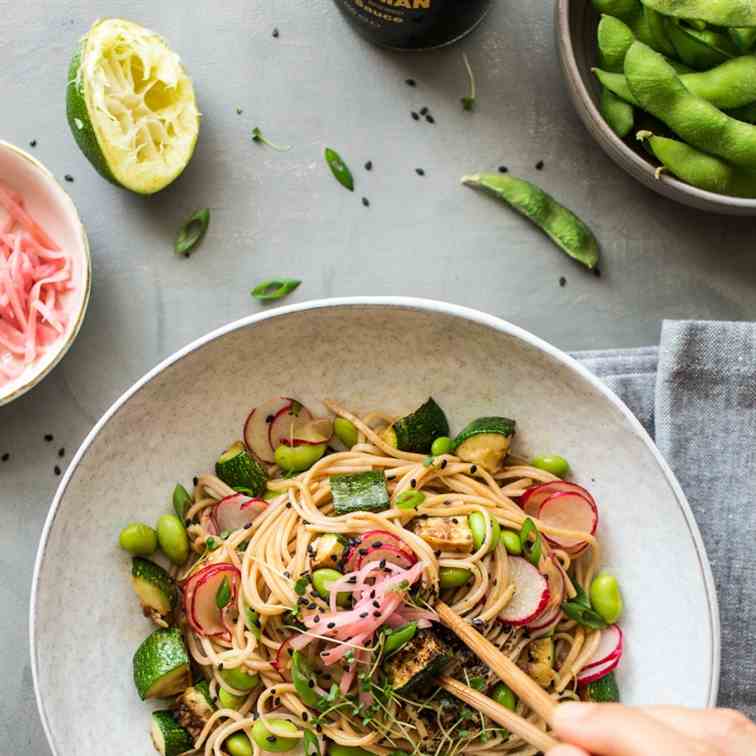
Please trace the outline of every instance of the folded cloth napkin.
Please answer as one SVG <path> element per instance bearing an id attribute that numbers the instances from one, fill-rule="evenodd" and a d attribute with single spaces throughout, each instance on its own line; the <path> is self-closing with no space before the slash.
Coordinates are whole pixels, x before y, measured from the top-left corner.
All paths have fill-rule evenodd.
<path id="1" fill-rule="evenodd" d="M 713 572 L 719 600 L 722 637 L 722 663 L 719 698 L 721 706 L 734 707 L 756 720 L 756 323 L 677 321 L 667 321 L 663 324 L 660 347 L 583 352 L 573 355 L 618 394 L 646 427 L 675 473 L 689 501 L 701 531 Z"/>

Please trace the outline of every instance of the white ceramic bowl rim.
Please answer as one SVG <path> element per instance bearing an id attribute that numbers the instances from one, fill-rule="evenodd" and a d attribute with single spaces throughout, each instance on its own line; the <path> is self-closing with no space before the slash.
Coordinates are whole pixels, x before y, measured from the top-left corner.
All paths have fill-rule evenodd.
<path id="1" fill-rule="evenodd" d="M 35 695 L 43 726 L 53 753 L 58 756 L 39 686 L 38 651 L 35 639 L 36 611 L 38 580 L 50 532 L 69 482 L 81 459 L 95 440 L 100 431 L 139 390 L 167 368 L 206 344 L 232 332 L 262 321 L 289 314 L 310 310 L 370 306 L 393 308 L 403 308 L 458 317 L 514 336 L 542 351 L 582 376 L 625 416 L 634 432 L 643 440 L 652 452 L 675 496 L 678 505 L 685 519 L 691 539 L 694 543 L 706 593 L 712 641 L 710 664 L 711 674 L 706 699 L 710 706 L 716 705 L 720 668 L 720 626 L 717 596 L 710 566 L 701 535 L 687 500 L 674 474 L 639 421 L 619 398 L 593 374 L 567 354 L 523 329 L 497 317 L 469 308 L 433 300 L 408 297 L 350 297 L 317 300 L 276 308 L 229 323 L 192 342 L 164 360 L 147 373 L 112 404 L 86 437 L 68 467 L 55 495 L 43 529 L 35 564 L 31 596 L 29 621 L 31 664 Z"/>
<path id="2" fill-rule="evenodd" d="M 655 167 L 648 161 L 643 159 L 634 151 L 607 126 L 606 135 L 615 148 L 619 152 L 637 167 L 655 180 L 663 181 L 681 192 L 711 203 L 751 210 L 756 209 L 756 199 L 743 198 L 707 191 L 682 181 L 667 173 L 662 173 L 659 179 L 655 178 Z M 595 122 L 604 121 L 587 89 L 576 60 L 574 52 L 574 45 L 569 19 L 570 0 L 559 0 L 558 5 L 559 22 L 556 27 L 563 32 L 567 43 L 561 46 L 563 53 L 567 58 L 570 67 L 576 72 L 575 83 L 580 92 L 580 97 Z"/>

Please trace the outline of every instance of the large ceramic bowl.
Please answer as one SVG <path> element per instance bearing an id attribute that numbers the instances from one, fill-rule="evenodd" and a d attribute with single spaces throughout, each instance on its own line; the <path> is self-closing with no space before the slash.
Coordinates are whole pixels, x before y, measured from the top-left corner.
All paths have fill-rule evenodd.
<path id="1" fill-rule="evenodd" d="M 568 93 L 579 116 L 594 139 L 613 161 L 642 184 L 666 197 L 700 210 L 717 213 L 739 215 L 756 215 L 756 199 L 739 198 L 698 189 L 667 173 L 657 174 L 658 162 L 652 161 L 641 145 L 630 136 L 623 141 L 612 131 L 599 112 L 599 87 L 590 67 L 597 66 L 596 31 L 599 17 L 589 0 L 556 0 L 555 5 L 555 24 L 559 57 L 564 75 Z"/>
<path id="2" fill-rule="evenodd" d="M 0 181 L 23 195 L 27 207 L 39 221 L 42 226 L 59 245 L 71 251 L 73 260 L 72 276 L 75 288 L 67 294 L 67 309 L 70 315 L 64 332 L 42 356 L 33 362 L 16 378 L 0 385 L 0 406 L 8 403 L 26 392 L 42 380 L 59 362 L 73 343 L 83 322 L 89 300 L 91 284 L 91 261 L 87 237 L 73 202 L 52 174 L 36 159 L 24 151 L 4 141 L 0 141 Z"/>
<path id="3" fill-rule="evenodd" d="M 153 753 L 148 736 L 148 705 L 139 701 L 131 679 L 131 654 L 151 629 L 139 611 L 129 583 L 129 560 L 116 544 L 119 529 L 131 518 L 151 522 L 168 510 L 170 493 L 177 480 L 187 483 L 198 471 L 206 471 L 228 441 L 239 437 L 245 412 L 258 401 L 283 392 L 313 403 L 320 398 L 336 398 L 355 409 L 387 408 L 398 413 L 415 407 L 431 394 L 441 403 L 456 428 L 474 416 L 500 413 L 518 419 L 517 449 L 526 454 L 548 450 L 564 453 L 573 465 L 575 479 L 591 487 L 601 507 L 600 537 L 605 548 L 604 561 L 620 576 L 626 597 L 626 655 L 619 674 L 624 700 L 634 704 L 654 702 L 703 706 L 715 702 L 719 664 L 719 636 L 716 597 L 701 539 L 681 489 L 641 426 L 619 400 L 575 361 L 527 332 L 494 317 L 452 305 L 413 299 L 349 299 L 314 302 L 275 310 L 233 323 L 191 344 L 150 372 L 114 404 L 86 439 L 60 485 L 45 528 L 38 555 L 31 607 L 32 666 L 40 712 L 55 755 L 127 754 L 141 756 Z"/>

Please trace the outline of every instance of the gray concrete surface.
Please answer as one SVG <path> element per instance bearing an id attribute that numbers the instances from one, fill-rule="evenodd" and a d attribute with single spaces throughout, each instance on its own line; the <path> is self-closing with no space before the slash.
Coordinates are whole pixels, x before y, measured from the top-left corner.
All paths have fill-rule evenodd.
<path id="1" fill-rule="evenodd" d="M 351 33 L 329 0 L 199 0 L 195 2 L 127 0 L 0 0 L 0 137 L 22 146 L 37 138 L 36 155 L 60 177 L 69 172 L 76 182 L 67 186 L 81 211 L 93 247 L 94 295 L 81 335 L 65 360 L 42 385 L 0 412 L 0 453 L 10 452 L 11 460 L 0 464 L 0 675 L 0 754 L 49 754 L 36 712 L 28 659 L 27 606 L 36 545 L 57 480 L 52 466 L 65 463 L 97 418 L 118 395 L 156 362 L 208 330 L 259 309 L 248 291 L 258 280 L 275 275 L 299 276 L 304 282 L 287 302 L 332 296 L 367 294 L 420 295 L 476 307 L 511 320 L 566 349 L 638 345 L 656 342 L 662 317 L 756 319 L 753 221 L 702 215 L 666 201 L 631 181 L 594 146 L 565 97 L 555 54 L 551 2 L 499 2 L 485 24 L 459 47 L 427 54 L 394 54 L 373 48 Z M 193 75 L 204 119 L 195 160 L 176 184 L 150 200 L 132 196 L 105 183 L 79 153 L 65 123 L 64 92 L 68 62 L 76 42 L 96 17 L 109 15 L 130 18 L 164 33 Z M 537 181 L 589 221 L 605 249 L 601 279 L 581 271 L 522 219 L 458 184 L 461 174 L 503 165 Z M 212 225 L 202 248 L 189 260 L 175 258 L 171 246 L 176 229 L 190 212 L 206 205 L 212 209 Z M 320 157 L 325 144 L 338 149 L 355 171 L 357 189 L 353 196 L 334 183 Z M 463 113 L 458 99 L 466 91 L 461 49 L 467 50 L 480 82 L 477 112 Z M 278 153 L 250 142 L 250 129 L 258 124 L 273 140 L 294 145 L 290 152 Z M 437 124 L 414 123 L 409 112 L 429 106 Z M 408 76 L 418 80 L 415 90 L 403 83 Z M 368 174 L 361 167 L 370 158 L 375 168 Z"/>

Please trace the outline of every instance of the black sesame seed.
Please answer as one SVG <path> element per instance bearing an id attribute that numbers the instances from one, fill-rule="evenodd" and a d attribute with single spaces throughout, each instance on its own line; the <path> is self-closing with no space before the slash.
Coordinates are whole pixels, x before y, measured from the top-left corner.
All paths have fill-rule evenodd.
<path id="1" fill-rule="evenodd" d="M 246 529 L 250 529 L 252 527 L 252 523 L 245 523 L 244 527 L 245 531 Z"/>
<path id="2" fill-rule="evenodd" d="M 429 109 L 427 106 L 423 106 L 425 107 L 422 107 L 420 111 L 419 111 L 421 115 L 425 116 L 426 115 L 429 113 Z"/>
<path id="3" fill-rule="evenodd" d="M 273 701 L 274 706 L 279 706 L 280 704 L 280 698 L 276 697 Z"/>
<path id="4" fill-rule="evenodd" d="M 278 38 L 280 35 L 279 29 L 278 28 L 274 28 L 272 31 L 272 37 L 274 38 Z"/>
<path id="5" fill-rule="evenodd" d="M 356 576 L 352 576 L 347 579 L 347 581 L 348 583 L 353 584 L 357 582 L 357 578 Z"/>
<path id="6" fill-rule="evenodd" d="M 442 552 L 441 550 L 438 550 L 434 552 L 434 554 L 437 558 L 440 557 L 440 556 Z"/>
<path id="7" fill-rule="evenodd" d="M 594 276 L 599 277 L 601 276 L 601 273 L 599 268 L 597 267 L 593 269 Z"/>
<path id="8" fill-rule="evenodd" d="M 288 509 L 289 509 L 293 506 L 292 505 L 290 501 L 288 502 L 286 502 L 285 508 Z"/>
<path id="9" fill-rule="evenodd" d="M 424 169 L 420 168 L 416 168 L 415 170 L 418 176 L 424 176 L 425 174 L 425 173 Z"/>
<path id="10" fill-rule="evenodd" d="M 565 277 L 563 276 L 562 275 L 559 279 L 559 283 L 560 287 L 562 287 L 566 286 L 567 281 Z"/>
<path id="11" fill-rule="evenodd" d="M 315 727 L 316 731 L 318 732 L 322 732 L 322 728 L 323 729 L 321 724 L 317 724 Z"/>
<path id="12" fill-rule="evenodd" d="M 313 622 L 317 624 L 318 623 L 320 622 L 320 616 L 316 614 L 316 615 L 313 616 Z"/>
<path id="13" fill-rule="evenodd" d="M 197 486 L 198 482 L 198 478 L 199 477 L 195 476 L 193 478 L 193 485 L 196 486 Z"/>
<path id="14" fill-rule="evenodd" d="M 291 576 L 289 571 L 287 570 L 286 569 L 283 573 L 283 574 L 286 578 L 290 578 Z"/>
<path id="15" fill-rule="evenodd" d="M 44 437 L 45 442 L 51 442 L 54 440 L 54 436 L 51 434 L 46 434 Z"/>
<path id="16" fill-rule="evenodd" d="M 224 667 L 224 665 L 222 661 L 218 666 L 219 671 L 223 671 Z"/>
<path id="17" fill-rule="evenodd" d="M 302 720 L 306 722 L 309 718 L 309 715 L 307 711 L 303 711 L 301 715 Z M 313 684 L 314 686 L 314 681 Z"/>
<path id="18" fill-rule="evenodd" d="M 317 605 L 313 602 L 312 602 L 307 605 L 308 610 L 309 609 L 312 610 L 317 608 Z"/>
<path id="19" fill-rule="evenodd" d="M 497 585 L 497 580 L 495 577 L 492 581 L 492 585 L 495 586 Z"/>
<path id="20" fill-rule="evenodd" d="M 337 555 L 334 554 L 330 556 L 330 559 L 335 562 L 339 560 L 338 559 Z"/>
<path id="21" fill-rule="evenodd" d="M 74 182 L 74 177 L 69 174 L 65 174 L 64 177 L 65 181 L 72 183 Z"/>
<path id="22" fill-rule="evenodd" d="M 34 148 L 35 147 L 37 146 L 37 141 L 38 140 L 34 139 L 29 142 L 30 147 Z"/>
<path id="23" fill-rule="evenodd" d="M 368 207 L 370 206 L 370 202 L 367 197 L 362 197 L 362 202 L 363 206 Z"/>
<path id="24" fill-rule="evenodd" d="M 377 541 L 372 545 L 376 548 L 381 548 L 383 545 L 382 541 Z"/>
<path id="25" fill-rule="evenodd" d="M 274 416 L 272 415 L 268 415 L 266 418 L 266 423 L 269 424 L 273 422 L 274 418 Z"/>
<path id="26" fill-rule="evenodd" d="M 0 459 L 4 462 L 8 461 L 10 457 L 10 455 L 7 451 L 5 454 L 4 452 L 2 456 Z"/>
<path id="27" fill-rule="evenodd" d="M 543 170 L 544 166 L 545 165 L 543 160 L 539 160 L 535 165 L 536 169 L 540 171 Z"/>
<path id="28" fill-rule="evenodd" d="M 384 569 L 386 566 L 386 559 L 382 559 L 379 563 L 379 568 Z"/>
<path id="29" fill-rule="evenodd" d="M 334 622 L 330 622 L 327 624 L 327 628 L 330 629 L 334 628 L 336 623 Z"/>
<path id="30" fill-rule="evenodd" d="M 498 167 L 498 171 L 501 173 L 507 173 L 509 169 L 508 168 L 507 166 L 501 165 Z"/>
<path id="31" fill-rule="evenodd" d="M 276 736 L 274 735 L 270 735 L 266 737 L 266 740 L 271 743 L 275 743 L 276 741 Z"/>
<path id="32" fill-rule="evenodd" d="M 419 121 L 420 119 L 420 115 L 416 112 L 412 111 L 411 113 L 411 117 L 416 121 Z"/>
<path id="33" fill-rule="evenodd" d="M 54 472 L 56 476 L 59 476 L 61 473 L 61 469 L 60 467 L 56 465 L 54 468 Z"/>
<path id="34" fill-rule="evenodd" d="M 451 521 L 453 524 L 458 524 L 458 518 L 454 517 L 453 518 L 452 516 Z"/>
<path id="35" fill-rule="evenodd" d="M 373 164 L 371 160 L 368 160 L 364 165 L 365 170 L 369 171 L 372 170 Z"/>
<path id="36" fill-rule="evenodd" d="M 373 614 L 373 616 L 377 618 L 381 616 L 381 612 L 379 611 L 374 611 Z"/>
<path id="37" fill-rule="evenodd" d="M 372 605 L 376 608 L 380 608 L 380 603 L 376 600 L 375 599 L 372 603 Z"/>
<path id="38" fill-rule="evenodd" d="M 411 87 L 415 87 L 416 86 L 416 82 L 414 79 L 410 78 L 409 78 L 407 79 L 406 80 L 406 84 Z"/>
<path id="39" fill-rule="evenodd" d="M 411 479 L 410 484 L 412 488 L 415 488 L 417 484 L 417 483 L 415 479 Z"/>
<path id="40" fill-rule="evenodd" d="M 308 681 L 308 687 L 313 688 L 315 687 L 315 681 L 311 679 L 309 680 Z"/>
<path id="41" fill-rule="evenodd" d="M 435 121 L 434 117 L 430 114 L 429 114 L 425 116 L 426 121 L 430 124 L 434 124 L 436 122 Z"/>
<path id="42" fill-rule="evenodd" d="M 472 474 L 476 473 L 477 469 L 477 467 L 476 465 L 472 465 L 470 468 L 470 473 Z"/>
<path id="43" fill-rule="evenodd" d="M 359 554 L 363 556 L 366 556 L 369 552 L 370 551 L 366 548 L 360 548 L 358 551 Z"/>
<path id="44" fill-rule="evenodd" d="M 368 617 L 369 613 L 370 612 L 364 612 L 359 615 L 361 619 Z"/>
<path id="45" fill-rule="evenodd" d="M 481 617 L 477 617 L 472 620 L 472 624 L 475 626 L 481 626 L 485 623 L 484 622 Z"/>
<path id="46" fill-rule="evenodd" d="M 440 464 L 441 469 L 444 469 L 447 465 L 449 460 L 443 459 L 441 465 Z"/>
<path id="47" fill-rule="evenodd" d="M 61 458 L 65 456 L 65 448 L 61 447 L 58 451 L 58 456 Z"/>
<path id="48" fill-rule="evenodd" d="M 371 599 L 374 599 L 376 594 L 375 590 L 372 590 L 369 595 L 370 600 Z"/>

